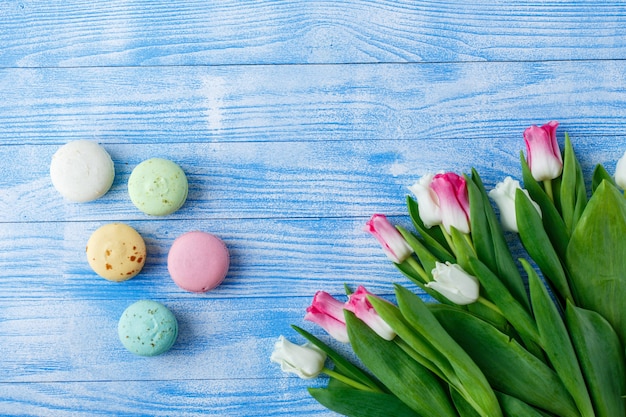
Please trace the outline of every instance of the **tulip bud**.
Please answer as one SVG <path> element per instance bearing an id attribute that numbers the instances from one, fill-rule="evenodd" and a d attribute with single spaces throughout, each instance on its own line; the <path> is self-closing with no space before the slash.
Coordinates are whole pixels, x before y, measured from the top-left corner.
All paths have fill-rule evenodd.
<path id="1" fill-rule="evenodd" d="M 315 323 L 320 326 L 335 339 L 343 343 L 348 343 L 349 340 L 344 315 L 344 303 L 336 299 L 329 294 L 323 291 L 318 291 L 314 296 L 311 306 L 306 309 L 306 313 L 304 319 Z"/>
<path id="2" fill-rule="evenodd" d="M 521 188 L 519 181 L 515 180 L 507 176 L 503 182 L 498 183 L 494 189 L 489 192 L 489 197 L 493 199 L 499 208 L 501 223 L 505 231 L 518 232 L 517 222 L 516 218 L 515 201 L 516 190 Z M 529 199 L 540 215 L 541 215 L 541 210 L 538 204 L 533 201 L 530 197 L 527 190 L 521 189 Z"/>
<path id="3" fill-rule="evenodd" d="M 406 260 L 414 251 L 408 244 L 404 238 L 392 224 L 387 219 L 385 215 L 375 213 L 367 223 L 364 230 L 369 232 L 375 236 L 381 245 L 383 250 L 387 257 L 395 263 L 399 264 Z"/>
<path id="4" fill-rule="evenodd" d="M 441 212 L 440 209 L 437 195 L 431 187 L 431 185 L 434 175 L 432 174 L 426 174 L 415 183 L 408 188 L 414 195 L 418 203 L 419 217 L 427 228 L 442 224 Z"/>
<path id="5" fill-rule="evenodd" d="M 626 190 L 626 151 L 623 156 L 618 160 L 615 171 L 614 178 L 617 185 L 622 189 Z"/>
<path id="6" fill-rule="evenodd" d="M 450 233 L 451 227 L 455 228 L 459 231 L 467 234 L 470 232 L 469 215 L 469 200 L 466 182 L 464 178 L 454 173 L 435 174 L 430 185 L 438 197 L 439 205 L 441 213 L 442 223 L 446 231 Z"/>
<path id="7" fill-rule="evenodd" d="M 359 286 L 356 291 L 349 296 L 349 299 L 345 306 L 346 309 L 354 313 L 356 317 L 363 321 L 366 324 L 381 337 L 386 340 L 392 340 L 397 335 L 393 330 L 377 313 L 370 302 L 367 297 L 373 295 L 362 286 Z"/>
<path id="8" fill-rule="evenodd" d="M 457 305 L 465 305 L 473 303 L 479 298 L 479 283 L 477 278 L 467 273 L 457 264 L 451 264 L 447 262 L 444 264 L 437 262 L 435 267 L 432 271 L 434 281 L 427 283 L 426 286 L 433 289 Z"/>
<path id="9" fill-rule="evenodd" d="M 317 377 L 324 368 L 324 364 L 326 359 L 326 354 L 314 346 L 309 343 L 300 346 L 290 342 L 281 335 L 275 345 L 274 350 L 270 358 L 272 362 L 280 364 L 281 368 L 284 372 L 294 373 L 303 379 L 309 379 Z"/>
<path id="10" fill-rule="evenodd" d="M 528 128 L 524 132 L 524 140 L 526 144 L 527 152 L 527 162 L 532 174 L 533 178 L 538 181 L 543 181 L 557 178 L 562 173 L 563 164 L 560 150 L 556 138 L 556 130 L 558 126 L 558 122 L 552 121 L 540 127 L 534 125 Z"/>

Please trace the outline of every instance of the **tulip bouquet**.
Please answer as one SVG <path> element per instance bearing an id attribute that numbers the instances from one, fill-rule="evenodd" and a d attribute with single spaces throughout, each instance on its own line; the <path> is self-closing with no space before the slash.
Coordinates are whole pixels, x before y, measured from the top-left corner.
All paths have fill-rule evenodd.
<path id="1" fill-rule="evenodd" d="M 271 357 L 286 370 L 310 379 L 324 373 L 329 376 L 327 387 L 309 389 L 312 396 L 326 407 L 346 416 L 497 417 L 501 416 L 626 417 L 626 200 L 621 190 L 626 187 L 626 155 L 620 159 L 614 177 L 599 164 L 587 184 L 567 133 L 562 152 L 556 139 L 557 121 L 531 127 L 524 132 L 527 154 L 521 153 L 522 179 L 525 189 L 509 177 L 488 193 L 475 169 L 468 175 L 442 173 L 424 176 L 410 188 L 415 197 L 407 197 L 407 207 L 415 231 L 392 225 L 384 215 L 376 214 L 365 224 L 401 273 L 436 301 L 428 302 L 405 286 L 395 285 L 395 304 L 374 295 L 361 286 L 343 302 L 324 292 L 317 292 L 304 318 L 321 326 L 335 339 L 349 345 L 355 356 L 343 355 L 301 327 L 293 326 L 308 342 L 297 346 L 281 336 Z M 525 254 L 516 260 L 508 238 L 518 236 Z"/>

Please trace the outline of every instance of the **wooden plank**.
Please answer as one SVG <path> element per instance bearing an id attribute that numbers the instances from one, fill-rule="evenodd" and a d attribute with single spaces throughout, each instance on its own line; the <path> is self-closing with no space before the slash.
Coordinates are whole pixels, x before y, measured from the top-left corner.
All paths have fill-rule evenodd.
<path id="1" fill-rule="evenodd" d="M 302 415 L 308 417 L 334 417 L 338 415 L 325 409 L 309 396 L 306 387 L 320 385 L 319 381 L 303 381 L 296 378 L 278 376 L 265 379 L 249 378 L 242 380 L 227 379 L 219 380 L 178 380 L 91 382 L 87 381 L 52 383 L 0 383 L 0 412 L 5 415 L 17 416 L 78 417 L 90 417 L 97 415 L 170 417 L 179 415 L 187 417 L 204 416 L 234 417 L 239 416 L 253 417 Z"/>
<path id="2" fill-rule="evenodd" d="M 280 334 L 300 345 L 306 341 L 291 329 L 291 323 L 307 329 L 338 349 L 345 349 L 312 323 L 303 321 L 306 306 L 310 304 L 310 297 L 269 297 L 233 299 L 187 299 L 151 298 L 163 303 L 175 314 L 179 323 L 179 337 L 171 350 L 159 356 L 148 358 L 137 356 L 125 350 L 117 336 L 118 319 L 126 307 L 143 296 L 138 292 L 134 299 L 86 300 L 48 300 L 44 303 L 40 300 L 0 300 L 0 333 L 2 340 L 0 347 L 0 379 L 1 383 L 48 382 L 174 381 L 208 381 L 214 386 L 224 381 L 253 388 L 267 379 L 287 378 L 278 365 L 270 362 L 269 357 Z"/>
<path id="3" fill-rule="evenodd" d="M 268 142 L 338 140 L 410 140 L 518 137 L 525 126 L 553 119 L 561 121 L 565 128 L 575 125 L 580 136 L 601 135 L 618 136 L 623 134 L 626 117 L 626 61 L 593 61 L 587 62 L 465 63 L 435 64 L 371 65 L 104 68 L 0 69 L 0 139 L 3 144 L 60 144 L 72 139 L 93 139 L 106 143 L 170 143 L 252 141 Z"/>
<path id="4" fill-rule="evenodd" d="M 519 153 L 524 147 L 521 128 L 501 135 L 492 130 L 493 137 L 450 140 L 443 139 L 287 142 L 178 143 L 170 144 L 104 144 L 115 162 L 117 175 L 112 188 L 104 197 L 92 202 L 79 204 L 65 201 L 54 189 L 49 178 L 49 164 L 58 145 L 0 146 L 0 222 L 90 221 L 211 220 L 216 223 L 225 219 L 326 218 L 367 218 L 376 212 L 399 216 L 406 215 L 405 196 L 410 193 L 408 187 L 424 174 L 447 170 L 467 174 L 472 167 L 477 168 L 489 189 L 506 176 L 520 178 Z M 127 191 L 127 182 L 132 169 L 143 160 L 154 156 L 168 158 L 179 163 L 187 174 L 190 187 L 187 203 L 177 212 L 164 218 L 153 217 L 143 214 L 130 201 Z M 611 173 L 616 162 L 626 149 L 626 137 L 585 136 L 577 130 L 585 128 L 578 123 L 561 126 L 557 132 L 560 141 L 568 130 L 588 177 L 596 163 L 603 163 Z"/>
<path id="5" fill-rule="evenodd" d="M 0 228 L 0 267 L 7 278 L 0 281 L 0 298 L 16 300 L 132 299 L 138 296 L 209 300 L 226 297 L 234 299 L 290 296 L 312 297 L 315 291 L 321 289 L 334 293 L 343 293 L 344 282 L 354 287 L 365 283 L 372 291 L 390 293 L 392 282 L 409 283 L 386 258 L 374 238 L 362 230 L 366 218 L 349 219 L 269 220 L 264 219 L 244 220 L 201 220 L 126 222 L 137 229 L 146 241 L 148 252 L 146 264 L 139 276 L 122 283 L 112 283 L 96 275 L 89 267 L 85 253 L 85 245 L 91 233 L 103 223 L 96 222 L 26 223 L 2 224 Z M 166 267 L 169 248 L 178 235 L 190 230 L 202 230 L 210 232 L 222 238 L 231 251 L 231 266 L 225 281 L 218 287 L 205 295 L 192 294 L 179 289 L 170 278 Z M 409 226 L 404 218 L 390 220 Z"/>
<path id="6" fill-rule="evenodd" d="M 528 1 L 504 2 L 450 0 L 432 1 L 268 1 L 153 1 L 146 3 L 115 1 L 98 4 L 83 0 L 64 1 L 56 0 L 43 2 L 0 2 L 0 65 L 6 67 L 199 65 L 254 64 L 491 61 L 513 60 L 518 61 L 599 59 L 626 59 L 626 8 L 623 4 L 585 0 L 549 3 Z"/>

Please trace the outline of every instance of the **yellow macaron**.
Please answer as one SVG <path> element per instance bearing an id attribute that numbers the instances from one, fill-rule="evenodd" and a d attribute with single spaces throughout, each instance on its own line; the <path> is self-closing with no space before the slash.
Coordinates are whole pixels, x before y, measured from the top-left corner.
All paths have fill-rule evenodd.
<path id="1" fill-rule="evenodd" d="M 86 251 L 89 264 L 98 275 L 108 280 L 118 282 L 124 281 L 134 277 L 142 270 L 146 259 L 146 248 L 144 240 L 136 230 L 126 224 L 118 223 L 111 223 L 103 226 L 94 231 L 87 243 Z"/>

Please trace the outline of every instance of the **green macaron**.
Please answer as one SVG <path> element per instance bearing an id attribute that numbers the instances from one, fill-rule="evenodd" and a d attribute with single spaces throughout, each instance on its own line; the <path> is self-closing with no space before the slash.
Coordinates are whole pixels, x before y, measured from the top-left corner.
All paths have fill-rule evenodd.
<path id="1" fill-rule="evenodd" d="M 140 300 L 129 306 L 123 313 L 118 322 L 118 333 L 120 340 L 126 349 L 135 354 L 142 356 L 154 356 L 159 355 L 167 351 L 172 347 L 176 340 L 178 335 L 178 323 L 173 313 L 166 307 L 160 303 L 150 300 Z"/>
<path id="2" fill-rule="evenodd" d="M 176 212 L 184 203 L 188 193 L 188 182 L 185 174 L 181 167 L 170 160 L 159 158 L 152 158 L 142 162 L 133 169 L 128 181 L 128 192 L 131 200 L 137 208 L 148 215 L 163 216 Z"/>

